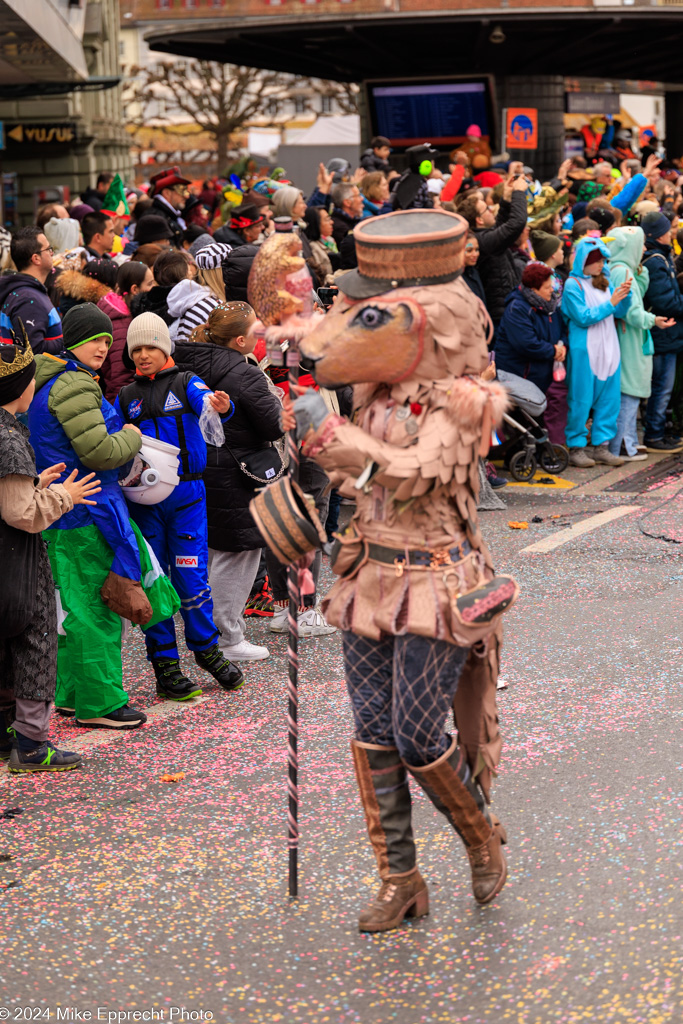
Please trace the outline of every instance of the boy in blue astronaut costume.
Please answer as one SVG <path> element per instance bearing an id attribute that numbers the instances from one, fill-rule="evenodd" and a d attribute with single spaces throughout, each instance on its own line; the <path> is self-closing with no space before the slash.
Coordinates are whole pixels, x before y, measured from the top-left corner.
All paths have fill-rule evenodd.
<path id="1" fill-rule="evenodd" d="M 197 664 L 209 672 L 225 690 L 234 690 L 243 685 L 242 671 L 225 658 L 218 647 L 219 632 L 213 620 L 213 604 L 208 579 L 208 543 L 205 489 L 202 476 L 206 463 L 206 443 L 198 425 L 206 396 L 210 394 L 210 403 L 225 423 L 234 413 L 234 405 L 223 391 L 212 393 L 205 383 L 194 374 L 180 371 L 171 358 L 171 342 L 167 325 L 157 314 L 146 312 L 132 320 L 127 337 L 128 351 L 136 367 L 135 381 L 121 390 L 115 406 L 123 420 L 139 427 L 143 435 L 153 436 L 180 448 L 179 483 L 167 498 L 155 505 L 130 504 L 130 514 L 153 549 L 163 568 L 170 567 L 171 579 L 180 597 L 187 645 L 194 654 Z M 147 653 L 155 672 L 159 694 L 175 700 L 186 700 L 202 692 L 181 670 L 173 619 L 168 619 L 146 631 Z"/>
<path id="2" fill-rule="evenodd" d="M 564 287 L 561 303 L 561 312 L 568 325 L 568 412 L 566 439 L 570 454 L 570 465 L 586 469 L 598 463 L 618 466 L 624 461 L 609 451 L 608 444 L 615 437 L 621 402 L 620 375 L 620 348 L 614 318 L 623 318 L 631 303 L 631 278 L 613 290 L 604 269 L 611 252 L 602 240 L 588 236 L 578 242 L 570 275 Z M 588 451 L 586 423 L 592 413 L 592 448 Z"/>

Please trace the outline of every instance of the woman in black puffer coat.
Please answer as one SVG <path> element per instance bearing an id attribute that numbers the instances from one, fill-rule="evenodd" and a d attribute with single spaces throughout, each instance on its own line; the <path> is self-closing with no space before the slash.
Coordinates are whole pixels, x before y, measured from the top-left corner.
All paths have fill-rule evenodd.
<path id="1" fill-rule="evenodd" d="M 271 443 L 282 436 L 281 403 L 271 389 L 266 375 L 245 357 L 254 349 L 255 339 L 251 332 L 256 319 L 253 308 L 246 301 L 223 302 L 210 313 L 207 324 L 196 328 L 188 341 L 177 343 L 173 358 L 180 369 L 193 371 L 213 390 L 225 390 L 234 404 L 235 412 L 224 426 L 226 441 L 222 448 L 208 446 L 208 456 L 204 479 L 206 489 L 209 553 L 209 580 L 213 595 L 215 621 L 222 633 L 220 647 L 230 661 L 254 661 L 269 657 L 267 648 L 249 643 L 245 638 L 242 614 L 258 569 L 263 541 L 248 508 L 256 489 L 264 485 L 246 476 L 238 464 L 242 458 L 258 451 L 276 454 Z"/>

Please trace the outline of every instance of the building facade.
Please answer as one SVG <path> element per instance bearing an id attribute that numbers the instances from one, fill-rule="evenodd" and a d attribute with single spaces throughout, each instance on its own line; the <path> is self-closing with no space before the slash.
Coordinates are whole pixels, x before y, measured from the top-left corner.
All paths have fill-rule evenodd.
<path id="1" fill-rule="evenodd" d="M 192 120 L 173 101 L 173 96 L 157 90 L 153 101 L 147 101 L 144 110 L 144 125 L 132 133 L 137 176 L 143 179 L 160 162 L 180 163 L 190 175 L 212 174 L 216 172 L 215 143 L 207 133 L 198 134 Z M 230 147 L 232 154 L 248 152 L 265 159 L 274 159 L 278 146 L 312 125 L 318 117 L 349 113 L 348 99 L 343 106 L 336 97 L 340 89 L 316 79 L 307 79 L 288 88 L 286 97 L 266 103 L 245 128 L 233 136 Z M 124 118 L 131 125 L 140 119 L 141 106 L 134 98 L 134 80 L 143 81 L 145 72 L 162 62 L 174 62 L 190 74 L 189 58 L 170 55 L 150 49 L 147 38 L 162 17 L 165 24 L 185 25 L 188 19 L 207 11 L 204 0 L 189 4 L 156 0 L 121 0 L 120 47 L 121 73 L 128 84 L 124 92 Z M 213 12 L 233 10 L 235 4 L 230 0 L 230 7 L 222 4 L 208 8 Z M 201 60 L 202 53 L 192 55 Z"/>
<path id="2" fill-rule="evenodd" d="M 32 222 L 36 206 L 42 201 L 66 194 L 74 197 L 94 181 L 101 170 L 119 171 L 125 179 L 131 175 L 130 142 L 123 125 L 119 54 L 119 0 L 0 0 L 0 23 L 4 31 L 0 45 L 0 120 L 4 125 L 4 148 L 1 152 L 3 176 L 4 220 L 10 227 Z"/>

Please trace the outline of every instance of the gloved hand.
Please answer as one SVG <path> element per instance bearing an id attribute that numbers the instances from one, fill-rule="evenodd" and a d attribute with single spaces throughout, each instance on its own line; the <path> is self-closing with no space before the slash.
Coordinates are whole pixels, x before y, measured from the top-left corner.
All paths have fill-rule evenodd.
<path id="1" fill-rule="evenodd" d="M 153 609 L 139 581 L 132 580 L 110 571 L 101 589 L 100 593 L 103 603 L 118 615 L 140 625 L 145 625 L 153 617 Z"/>
<path id="2" fill-rule="evenodd" d="M 316 431 L 330 414 L 329 410 L 322 397 L 316 390 L 310 388 L 295 400 L 293 408 L 296 420 L 297 441 L 301 441 L 310 430 Z"/>

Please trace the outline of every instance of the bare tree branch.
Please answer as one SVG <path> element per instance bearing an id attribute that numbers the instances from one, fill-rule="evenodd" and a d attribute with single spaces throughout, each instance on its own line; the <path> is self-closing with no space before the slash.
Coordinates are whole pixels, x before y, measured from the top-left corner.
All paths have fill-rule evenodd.
<path id="1" fill-rule="evenodd" d="M 134 137 L 137 130 L 151 124 L 170 135 L 174 135 L 174 125 L 185 119 L 195 123 L 199 133 L 206 132 L 216 140 L 218 172 L 225 168 L 230 135 L 252 126 L 267 127 L 281 126 L 285 121 L 281 112 L 285 103 L 295 96 L 304 97 L 306 109 L 311 109 L 310 94 L 321 91 L 311 80 L 302 76 L 287 75 L 239 66 L 196 60 L 191 60 L 183 64 L 161 62 L 151 67 L 128 69 L 135 78 L 130 79 L 124 91 L 124 103 L 129 112 L 128 123 Z M 325 81 L 324 95 L 333 95 L 345 112 L 352 112 L 347 85 Z"/>

